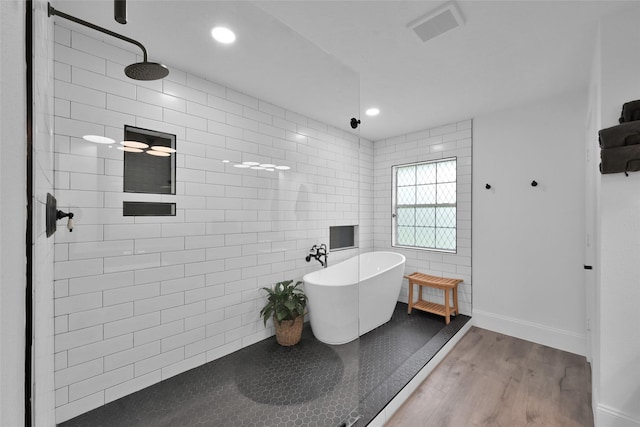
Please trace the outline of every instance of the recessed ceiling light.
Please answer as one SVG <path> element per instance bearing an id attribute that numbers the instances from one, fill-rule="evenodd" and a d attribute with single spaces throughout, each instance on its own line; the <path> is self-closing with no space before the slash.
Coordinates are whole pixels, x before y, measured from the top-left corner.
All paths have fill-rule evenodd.
<path id="1" fill-rule="evenodd" d="M 251 161 L 246 161 L 241 163 L 248 166 L 257 166 L 261 164 L 259 162 Z"/>
<path id="2" fill-rule="evenodd" d="M 112 139 L 107 137 L 96 135 L 85 135 L 84 134 L 83 139 L 90 142 L 102 144 L 113 144 L 116 142 Z"/>
<path id="3" fill-rule="evenodd" d="M 252 166 L 251 169 L 256 170 L 265 170 L 266 168 L 259 166 Z"/>
<path id="4" fill-rule="evenodd" d="M 175 153 L 176 151 L 175 149 L 167 146 L 152 146 L 151 149 L 156 151 L 160 151 L 168 153 Z"/>
<path id="5" fill-rule="evenodd" d="M 159 151 L 151 150 L 147 150 L 146 153 L 155 156 L 162 157 L 166 157 L 171 155 L 170 153 Z"/>
<path id="6" fill-rule="evenodd" d="M 377 108 L 370 108 L 366 110 L 365 114 L 369 116 L 375 116 L 379 114 L 380 112 L 381 111 Z"/>
<path id="7" fill-rule="evenodd" d="M 263 168 L 273 168 L 277 165 L 274 164 L 266 163 L 265 164 L 261 164 L 258 166 L 261 166 Z"/>
<path id="8" fill-rule="evenodd" d="M 138 153 L 143 152 L 143 150 L 139 148 L 130 147 L 126 146 L 119 146 L 121 147 L 117 147 L 117 149 L 128 152 Z"/>
<path id="9" fill-rule="evenodd" d="M 269 172 L 276 170 L 273 168 L 267 168 L 264 170 L 269 171 L 271 171 Z"/>
<path id="10" fill-rule="evenodd" d="M 230 163 L 230 161 L 225 159 L 226 160 L 222 160 L 223 163 Z"/>
<path id="11" fill-rule="evenodd" d="M 275 169 L 280 170 L 288 170 L 291 168 L 288 166 L 275 166 Z"/>
<path id="12" fill-rule="evenodd" d="M 234 164 L 233 166 L 237 168 L 248 168 L 252 167 L 250 165 L 242 164 Z"/>
<path id="13" fill-rule="evenodd" d="M 234 42 L 236 37 L 234 33 L 229 29 L 225 27 L 215 27 L 211 30 L 211 34 L 214 39 L 220 43 L 229 44 Z"/>
<path id="14" fill-rule="evenodd" d="M 120 144 L 125 146 L 126 147 L 136 148 L 141 149 L 145 149 L 149 147 L 149 145 L 145 143 L 136 141 L 121 141 Z"/>

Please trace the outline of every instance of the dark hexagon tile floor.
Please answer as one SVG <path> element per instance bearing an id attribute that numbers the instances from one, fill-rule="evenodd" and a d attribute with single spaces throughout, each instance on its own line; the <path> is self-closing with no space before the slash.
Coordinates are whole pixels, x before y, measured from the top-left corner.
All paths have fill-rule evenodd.
<path id="1" fill-rule="evenodd" d="M 442 317 L 414 310 L 410 316 L 406 314 L 407 304 L 398 303 L 391 321 L 348 344 L 337 346 L 323 344 L 314 338 L 310 326 L 305 324 L 302 341 L 294 347 L 280 347 L 272 337 L 229 355 L 166 380 L 60 424 L 60 427 L 169 427 L 220 426 L 267 427 L 280 426 L 338 427 L 346 421 L 358 419 L 354 426 L 366 426 L 470 318 L 463 315 L 455 316 L 449 325 L 445 325 Z"/>

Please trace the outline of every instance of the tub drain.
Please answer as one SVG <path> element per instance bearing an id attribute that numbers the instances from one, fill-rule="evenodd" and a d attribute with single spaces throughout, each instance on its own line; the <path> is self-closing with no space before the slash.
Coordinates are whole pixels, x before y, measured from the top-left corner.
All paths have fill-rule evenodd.
<path id="1" fill-rule="evenodd" d="M 338 427 L 350 427 L 354 426 L 357 421 L 361 418 L 361 416 L 357 414 L 352 414 L 348 419 L 348 420 L 341 423 Z"/>

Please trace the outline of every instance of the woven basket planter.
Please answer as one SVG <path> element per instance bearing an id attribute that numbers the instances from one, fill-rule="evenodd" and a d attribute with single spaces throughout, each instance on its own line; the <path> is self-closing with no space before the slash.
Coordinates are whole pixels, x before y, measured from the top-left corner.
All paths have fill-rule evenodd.
<path id="1" fill-rule="evenodd" d="M 304 316 L 299 316 L 294 320 L 284 320 L 279 323 L 274 319 L 274 323 L 276 334 L 276 339 L 279 344 L 283 346 L 292 346 L 296 344 L 300 341 L 303 327 L 303 320 Z"/>

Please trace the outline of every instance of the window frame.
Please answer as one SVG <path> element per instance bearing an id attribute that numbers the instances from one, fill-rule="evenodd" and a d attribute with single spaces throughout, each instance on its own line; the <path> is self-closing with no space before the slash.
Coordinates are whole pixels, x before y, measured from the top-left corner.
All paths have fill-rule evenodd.
<path id="1" fill-rule="evenodd" d="M 410 249 L 424 251 L 429 251 L 453 254 L 457 254 L 458 242 L 458 172 L 457 155 L 449 157 L 438 159 L 413 162 L 404 164 L 400 164 L 391 166 L 392 181 L 391 192 L 391 246 L 404 249 Z M 455 182 L 455 189 L 456 199 L 455 203 L 441 204 L 426 204 L 398 205 L 397 200 L 398 193 L 397 174 L 399 168 L 421 165 L 441 163 L 454 160 L 456 173 Z M 397 243 L 398 237 L 398 207 L 412 207 L 416 208 L 425 207 L 451 207 L 455 208 L 456 217 L 455 230 L 456 237 L 455 240 L 455 249 L 449 249 L 430 247 L 403 245 Z M 438 229 L 434 223 L 434 230 Z M 436 179 L 436 186 L 438 182 Z"/>

